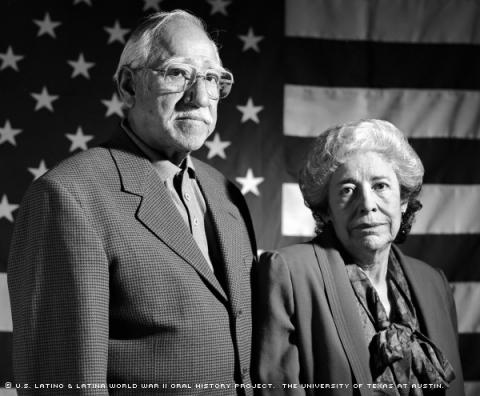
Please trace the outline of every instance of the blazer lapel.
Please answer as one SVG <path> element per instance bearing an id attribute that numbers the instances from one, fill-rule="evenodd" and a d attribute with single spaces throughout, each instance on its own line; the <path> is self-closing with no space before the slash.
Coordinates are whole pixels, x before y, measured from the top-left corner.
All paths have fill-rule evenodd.
<path id="1" fill-rule="evenodd" d="M 413 297 L 417 304 L 420 315 L 416 315 L 421 317 L 426 328 L 426 332 L 430 339 L 437 340 L 442 338 L 442 322 L 443 318 L 438 316 L 441 311 L 432 308 L 432 302 L 440 301 L 436 295 L 432 287 L 431 279 L 425 278 L 421 271 L 416 271 L 412 265 L 408 265 L 407 260 L 408 260 L 396 246 L 393 246 L 394 251 L 409 283 Z"/>
<path id="2" fill-rule="evenodd" d="M 142 155 L 131 140 L 122 132 L 109 147 L 117 167 L 122 183 L 123 191 L 140 197 L 137 211 L 135 215 L 138 220 L 176 253 L 186 261 L 226 300 L 226 296 L 220 284 L 208 265 L 204 257 L 193 238 L 188 228 L 171 199 L 167 190 L 161 183 L 150 161 Z"/>
<path id="3" fill-rule="evenodd" d="M 369 355 L 366 343 L 363 336 L 364 330 L 362 326 L 356 303 L 356 297 L 353 291 L 346 271 L 344 262 L 338 251 L 329 244 L 320 246 L 314 243 L 315 254 L 324 279 L 325 289 L 331 310 L 337 329 L 338 333 L 351 367 L 354 376 L 357 383 L 367 384 L 372 383 L 372 379 L 369 368 Z M 359 389 L 362 395 L 372 395 L 371 390 L 365 387 Z"/>
<path id="4" fill-rule="evenodd" d="M 224 267 L 226 286 L 226 291 L 232 308 L 235 312 L 240 305 L 240 299 L 241 297 L 239 292 L 241 271 L 240 265 L 243 265 L 243 259 L 241 255 L 241 241 L 237 238 L 242 232 L 238 219 L 239 213 L 230 201 L 226 197 L 224 192 L 219 190 L 219 182 L 214 180 L 202 163 L 195 161 L 195 168 L 197 175 L 197 179 L 203 194 L 212 219 L 217 239 L 219 250 Z"/>

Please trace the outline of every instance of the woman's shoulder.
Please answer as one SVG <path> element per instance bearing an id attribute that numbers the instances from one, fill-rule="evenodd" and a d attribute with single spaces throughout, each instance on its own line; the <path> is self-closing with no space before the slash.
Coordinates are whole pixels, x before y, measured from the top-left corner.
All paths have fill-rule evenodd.
<path id="1" fill-rule="evenodd" d="M 306 242 L 288 246 L 273 250 L 263 252 L 260 258 L 260 261 L 265 262 L 283 262 L 288 265 L 299 265 L 303 263 L 309 259 L 313 259 L 315 258 L 313 246 L 311 242 Z"/>
<path id="2" fill-rule="evenodd" d="M 437 285 L 437 287 L 444 288 L 448 286 L 448 281 L 442 269 L 431 265 L 419 259 L 403 254 L 397 246 L 393 247 L 400 258 L 403 265 L 404 270 L 411 282 L 415 282 L 420 283 L 425 282 L 424 285 L 428 285 L 430 286 Z"/>
<path id="3" fill-rule="evenodd" d="M 270 251 L 264 252 L 261 256 L 258 265 L 261 271 L 266 271 L 272 273 L 281 273 L 293 280 L 299 281 L 308 279 L 313 277 L 316 279 L 321 276 L 318 260 L 315 250 L 319 246 L 313 241 L 296 244 Z"/>

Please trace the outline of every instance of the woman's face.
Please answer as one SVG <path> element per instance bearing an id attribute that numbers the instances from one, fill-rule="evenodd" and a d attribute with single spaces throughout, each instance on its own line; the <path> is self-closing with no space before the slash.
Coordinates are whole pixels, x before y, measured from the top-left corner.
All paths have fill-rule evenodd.
<path id="1" fill-rule="evenodd" d="M 406 209 L 407 203 L 401 203 L 399 182 L 391 164 L 380 155 L 374 152 L 351 154 L 343 165 L 339 166 L 333 174 L 329 186 L 328 198 L 329 210 L 329 218 L 332 222 L 337 236 L 343 245 L 354 258 L 358 258 L 370 253 L 376 253 L 384 249 L 388 249 L 398 233 L 401 221 L 401 213 Z"/>

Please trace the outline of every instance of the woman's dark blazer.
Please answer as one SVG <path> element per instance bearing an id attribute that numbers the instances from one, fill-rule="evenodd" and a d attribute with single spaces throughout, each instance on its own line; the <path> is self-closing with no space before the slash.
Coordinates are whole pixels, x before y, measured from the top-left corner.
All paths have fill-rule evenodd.
<path id="1" fill-rule="evenodd" d="M 257 382 L 276 384 L 276 390 L 261 392 L 270 395 L 275 394 L 372 395 L 373 391 L 366 386 L 372 382 L 369 366 L 369 355 L 363 335 L 363 330 L 354 295 L 342 258 L 330 239 L 324 236 L 309 243 L 300 244 L 281 249 L 273 253 L 265 253 L 255 271 L 254 350 L 256 355 L 254 364 Z M 463 379 L 458 347 L 457 322 L 454 302 L 449 285 L 442 271 L 435 269 L 416 259 L 403 255 L 397 247 L 393 246 L 408 281 L 422 330 L 444 353 L 454 369 L 456 377 L 445 395 L 452 396 L 464 396 Z M 317 388 L 319 390 L 286 387 L 281 384 L 347 384 L 348 388 L 339 389 Z M 361 388 L 353 389 L 354 384 L 364 384 Z"/>

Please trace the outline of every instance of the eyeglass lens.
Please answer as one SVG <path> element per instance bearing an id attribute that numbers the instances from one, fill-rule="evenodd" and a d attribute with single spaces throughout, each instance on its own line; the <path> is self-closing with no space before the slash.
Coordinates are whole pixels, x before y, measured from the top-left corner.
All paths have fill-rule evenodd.
<path id="1" fill-rule="evenodd" d="M 163 73 L 165 88 L 172 92 L 181 92 L 187 89 L 195 83 L 198 78 L 203 78 L 205 82 L 205 87 L 210 98 L 215 99 L 226 97 L 230 92 L 233 81 L 230 73 L 217 71 L 212 69 L 206 71 L 205 74 L 198 73 L 195 68 L 187 64 L 172 64 L 167 66 L 163 69 Z"/>

